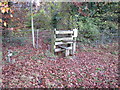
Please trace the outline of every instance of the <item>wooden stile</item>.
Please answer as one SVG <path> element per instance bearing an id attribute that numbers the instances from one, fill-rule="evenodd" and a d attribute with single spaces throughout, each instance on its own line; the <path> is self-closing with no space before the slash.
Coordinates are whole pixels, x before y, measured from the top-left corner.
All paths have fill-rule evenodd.
<path id="1" fill-rule="evenodd" d="M 54 53 L 62 51 L 65 51 L 65 56 L 72 55 L 74 55 L 74 53 L 76 49 L 76 38 L 78 33 L 77 29 L 69 30 L 58 30 L 54 29 L 56 30 L 52 31 L 52 36 L 51 34 L 52 38 L 52 45 L 51 43 L 52 47 L 52 52 Z M 58 35 L 60 36 L 62 37 L 58 37 Z M 66 36 L 67 34 L 67 38 Z"/>

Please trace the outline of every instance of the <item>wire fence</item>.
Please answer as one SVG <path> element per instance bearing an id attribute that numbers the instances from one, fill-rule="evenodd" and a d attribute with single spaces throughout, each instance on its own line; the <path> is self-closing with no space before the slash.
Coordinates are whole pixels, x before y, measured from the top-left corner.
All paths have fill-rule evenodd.
<path id="1" fill-rule="evenodd" d="M 11 45 L 16 45 L 14 44 L 18 45 L 16 44 L 23 45 L 21 44 L 25 45 L 26 43 L 23 41 L 28 41 L 27 45 L 28 44 L 32 44 L 32 31 L 30 30 L 20 30 L 16 32 L 14 31 L 9 31 L 11 32 L 11 36 L 8 38 L 4 38 L 4 40 L 6 40 L 1 43 L 8 42 L 5 44 L 9 43 Z M 118 42 L 118 40 L 119 36 L 117 34 L 110 36 L 112 37 L 108 36 L 105 36 L 104 34 L 102 35 L 101 35 L 99 40 L 94 41 L 90 42 L 81 42 L 83 41 L 77 40 L 76 43 L 78 44 L 78 48 L 81 44 L 86 45 L 97 47 L 102 44 L 102 45 L 105 44 L 114 43 Z M 43 40 L 42 41 L 47 44 L 51 44 L 51 39 L 52 41 L 51 35 L 51 31 L 49 30 L 35 30 L 34 34 L 35 32 L 35 43 L 38 48 L 38 44 L 39 46 L 41 42 L 39 42 L 39 40 Z M 79 36 L 78 34 L 78 38 L 82 37 L 83 36 Z M 89 41 L 89 39 L 87 40 Z"/>

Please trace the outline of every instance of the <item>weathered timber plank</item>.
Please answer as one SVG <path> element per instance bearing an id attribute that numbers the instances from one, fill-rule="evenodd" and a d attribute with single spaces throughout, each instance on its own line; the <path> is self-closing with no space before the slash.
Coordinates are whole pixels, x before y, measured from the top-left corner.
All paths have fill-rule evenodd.
<path id="1" fill-rule="evenodd" d="M 65 49 L 72 49 L 72 47 L 71 47 L 59 46 L 60 48 Z"/>
<path id="2" fill-rule="evenodd" d="M 65 49 L 58 48 L 54 50 L 56 51 L 55 52 L 65 51 L 63 50 Z"/>
<path id="3" fill-rule="evenodd" d="M 64 51 L 66 49 L 56 48 L 55 51 L 56 52 Z M 68 50 L 71 50 L 73 48 L 71 47 L 67 47 Z"/>
<path id="4" fill-rule="evenodd" d="M 73 40 L 72 36 L 70 39 L 70 37 L 66 37 L 64 38 L 56 38 L 56 41 L 64 41 Z"/>
<path id="5" fill-rule="evenodd" d="M 55 42 L 55 45 L 67 44 L 72 44 L 74 42 Z"/>
<path id="6" fill-rule="evenodd" d="M 73 34 L 73 31 L 56 31 L 55 34 Z"/>

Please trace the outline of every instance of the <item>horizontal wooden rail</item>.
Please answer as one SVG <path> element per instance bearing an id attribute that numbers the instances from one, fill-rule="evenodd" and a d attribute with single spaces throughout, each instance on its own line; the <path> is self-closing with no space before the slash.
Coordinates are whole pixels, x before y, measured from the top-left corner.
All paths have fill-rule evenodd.
<path id="1" fill-rule="evenodd" d="M 73 40 L 73 38 L 71 37 L 66 37 L 64 38 L 56 38 L 56 41 L 64 41 Z"/>
<path id="2" fill-rule="evenodd" d="M 54 50 L 56 51 L 55 52 L 65 51 L 63 50 L 65 49 L 58 48 Z"/>
<path id="3" fill-rule="evenodd" d="M 67 49 L 68 50 L 72 48 L 72 47 L 60 46 L 58 46 L 62 49 L 66 49 L 65 50 Z"/>
<path id="4" fill-rule="evenodd" d="M 56 48 L 55 51 L 56 52 L 64 51 L 66 49 Z M 67 47 L 68 50 L 72 50 L 72 47 Z"/>
<path id="5" fill-rule="evenodd" d="M 73 31 L 56 31 L 55 34 L 73 34 Z"/>
<path id="6" fill-rule="evenodd" d="M 72 44 L 74 42 L 55 42 L 55 45 L 59 45 L 66 44 Z"/>

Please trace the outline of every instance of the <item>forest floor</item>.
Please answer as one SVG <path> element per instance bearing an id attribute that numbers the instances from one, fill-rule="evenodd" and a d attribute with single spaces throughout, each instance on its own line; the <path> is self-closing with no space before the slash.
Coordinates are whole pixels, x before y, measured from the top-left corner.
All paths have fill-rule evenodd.
<path id="1" fill-rule="evenodd" d="M 9 46 L 9 49 L 13 51 L 13 55 L 11 58 L 11 62 L 6 62 L 7 53 L 8 47 L 3 47 L 3 60 L 4 64 L 2 69 L 3 79 L 2 83 L 3 82 L 2 86 L 8 88 L 22 88 L 20 87 L 35 88 L 62 88 L 74 87 L 81 88 L 118 88 L 118 44 L 115 43 L 102 46 L 98 48 L 94 48 L 86 46 L 85 45 L 83 50 L 78 48 L 75 54 L 75 56 L 62 57 L 58 57 L 54 55 L 53 55 L 49 52 L 48 45 L 44 41 L 42 37 L 39 40 L 40 46 L 38 49 L 31 47 L 33 46 L 29 42 L 25 42 L 28 43 L 22 46 L 17 46 L 15 47 Z"/>

